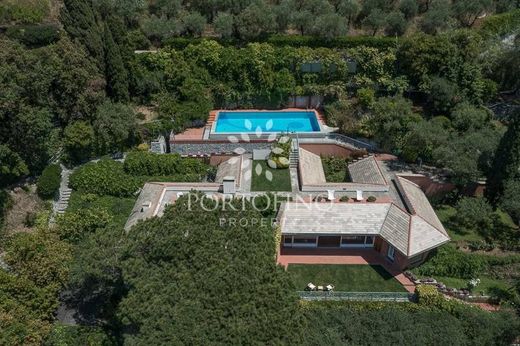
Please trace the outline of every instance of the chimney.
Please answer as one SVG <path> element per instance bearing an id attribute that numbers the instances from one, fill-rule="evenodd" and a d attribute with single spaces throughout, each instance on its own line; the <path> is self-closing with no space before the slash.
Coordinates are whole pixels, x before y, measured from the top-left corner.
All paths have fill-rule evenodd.
<path id="1" fill-rule="evenodd" d="M 223 178 L 223 193 L 226 194 L 230 194 L 234 195 L 236 191 L 235 182 L 235 177 L 233 176 L 227 176 Z"/>

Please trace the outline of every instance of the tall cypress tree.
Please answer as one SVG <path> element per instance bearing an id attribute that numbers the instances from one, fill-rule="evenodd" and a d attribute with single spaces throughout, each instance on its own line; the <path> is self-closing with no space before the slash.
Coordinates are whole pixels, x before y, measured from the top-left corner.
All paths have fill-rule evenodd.
<path id="1" fill-rule="evenodd" d="M 508 129 L 501 140 L 497 149 L 491 170 L 487 179 L 486 195 L 490 201 L 496 204 L 503 193 L 505 184 L 509 181 L 516 179 L 520 179 L 520 111 L 518 111 L 512 116 L 512 120 L 509 125 Z"/>
<path id="2" fill-rule="evenodd" d="M 113 100 L 121 102 L 127 101 L 129 96 L 128 91 L 129 84 L 128 81 L 128 74 L 124 65 L 119 46 L 115 43 L 109 26 L 105 24 L 104 32 L 105 54 L 105 75 L 107 83 L 107 93 Z"/>
<path id="3" fill-rule="evenodd" d="M 76 39 L 85 46 L 90 56 L 94 58 L 100 71 L 104 71 L 104 54 L 102 28 L 99 23 L 98 18 L 92 4 L 92 0 L 64 0 L 64 5 L 61 10 L 60 19 L 66 31 L 72 39 Z"/>

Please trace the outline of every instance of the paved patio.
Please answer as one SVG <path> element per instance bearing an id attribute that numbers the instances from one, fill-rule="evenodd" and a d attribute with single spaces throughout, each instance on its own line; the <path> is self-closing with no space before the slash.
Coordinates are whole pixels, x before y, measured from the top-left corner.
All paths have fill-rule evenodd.
<path id="1" fill-rule="evenodd" d="M 277 263 L 285 267 L 291 264 L 335 264 L 356 265 L 364 264 L 381 265 L 397 280 L 402 284 L 407 291 L 413 293 L 415 290 L 415 284 L 411 281 L 397 268 L 382 255 L 374 250 L 370 249 L 306 249 L 284 248 L 280 247 L 277 257 Z"/>
<path id="2" fill-rule="evenodd" d="M 174 141 L 189 141 L 193 140 L 195 141 L 199 141 L 203 140 L 204 129 L 205 128 L 202 127 L 198 128 L 189 128 L 182 132 L 174 135 Z"/>

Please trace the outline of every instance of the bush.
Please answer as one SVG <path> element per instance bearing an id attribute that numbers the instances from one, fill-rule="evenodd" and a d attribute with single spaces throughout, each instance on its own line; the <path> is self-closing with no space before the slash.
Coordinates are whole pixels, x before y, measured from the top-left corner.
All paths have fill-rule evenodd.
<path id="1" fill-rule="evenodd" d="M 138 145 L 136 149 L 138 151 L 148 152 L 149 150 L 150 149 L 148 144 L 146 143 L 142 143 Z"/>
<path id="2" fill-rule="evenodd" d="M 416 287 L 415 292 L 417 296 L 417 301 L 420 305 L 427 306 L 432 308 L 436 308 L 452 313 L 456 310 L 464 309 L 465 307 L 462 303 L 452 299 L 450 300 L 446 299 L 437 289 L 435 285 L 420 285 Z"/>
<path id="3" fill-rule="evenodd" d="M 138 151 L 134 151 L 129 153 L 124 162 L 124 169 L 126 173 L 137 176 L 157 176 L 180 175 L 185 175 L 198 176 L 198 180 L 207 173 L 209 166 L 200 160 L 193 158 L 183 158 L 177 154 L 157 154 L 149 152 Z"/>
<path id="4" fill-rule="evenodd" d="M 70 177 L 70 186 L 76 190 L 88 193 L 93 193 L 99 195 L 110 195 L 120 197 L 125 197 L 133 195 L 139 187 L 139 180 L 125 173 L 123 169 L 123 164 L 119 162 L 110 160 L 102 160 L 96 163 L 89 163 L 76 170 Z"/>
<path id="5" fill-rule="evenodd" d="M 324 171 L 327 182 L 344 182 L 349 181 L 349 177 L 347 169 L 347 165 L 348 161 L 343 158 L 331 156 L 326 157 L 321 158 Z"/>
<path id="6" fill-rule="evenodd" d="M 115 345 L 116 341 L 111 338 L 101 327 L 93 326 L 65 325 L 59 324 L 55 324 L 53 329 L 44 345 L 87 345 Z"/>
<path id="7" fill-rule="evenodd" d="M 481 27 L 480 32 L 483 36 L 487 37 L 508 35 L 516 30 L 520 27 L 520 8 L 512 11 L 487 17 L 486 17 Z"/>
<path id="8" fill-rule="evenodd" d="M 287 136 L 281 136 L 273 146 L 267 162 L 270 168 L 277 169 L 284 169 L 288 168 L 290 163 L 289 159 L 290 155 L 292 139 Z"/>
<path id="9" fill-rule="evenodd" d="M 486 260 L 481 256 L 471 254 L 467 254 L 460 251 L 449 245 L 446 245 L 438 249 L 435 255 L 425 263 L 417 268 L 417 273 L 421 275 L 430 276 L 445 276 L 466 279 L 470 279 L 478 276 L 486 268 L 487 264 Z"/>
<path id="10" fill-rule="evenodd" d="M 316 48 L 320 47 L 335 48 L 353 48 L 361 46 L 366 46 L 381 49 L 386 49 L 395 47 L 396 43 L 396 39 L 392 37 L 353 36 L 343 36 L 330 39 L 325 39 L 313 36 L 291 35 L 272 35 L 264 39 L 259 39 L 256 41 L 266 42 L 276 47 L 283 47 L 287 46 L 294 47 L 307 47 Z M 191 44 L 195 45 L 200 43 L 204 40 L 208 40 L 208 38 L 197 38 L 175 37 L 164 40 L 163 44 L 180 50 L 184 49 Z M 218 39 L 212 38 L 211 40 L 218 41 L 220 45 L 228 46 L 232 46 L 240 43 L 235 40 L 225 39 Z"/>
<path id="11" fill-rule="evenodd" d="M 376 197 L 374 196 L 369 196 L 367 199 L 368 202 L 374 202 L 376 201 Z"/>
<path id="12" fill-rule="evenodd" d="M 34 212 L 27 212 L 25 216 L 24 224 L 25 226 L 30 228 L 34 226 L 36 224 L 37 214 Z"/>
<path id="13" fill-rule="evenodd" d="M 433 306 L 438 305 L 440 300 L 444 299 L 437 289 L 435 285 L 418 285 L 415 290 L 417 296 L 417 300 L 419 304 Z"/>
<path id="14" fill-rule="evenodd" d="M 6 31 L 6 35 L 10 38 L 18 41 L 29 47 L 37 47 L 46 46 L 59 40 L 60 34 L 59 28 L 55 25 L 49 24 L 51 25 L 19 25 L 11 27 Z"/>
<path id="15" fill-rule="evenodd" d="M 473 251 L 490 251 L 496 248 L 496 244 L 480 240 L 476 240 L 474 241 L 469 241 L 467 244 L 469 249 Z"/>
<path id="16" fill-rule="evenodd" d="M 61 167 L 57 164 L 51 164 L 43 170 L 41 175 L 38 179 L 37 184 L 37 192 L 39 196 L 46 199 L 54 197 L 58 191 L 60 186 L 61 180 Z"/>
<path id="17" fill-rule="evenodd" d="M 340 197 L 340 202 L 348 202 L 350 198 L 350 197 L 345 195 L 345 196 Z"/>
<path id="18" fill-rule="evenodd" d="M 45 1 L 22 1 L 18 0 L 12 1 L 6 1 L 4 0 L 0 6 L 0 19 L 4 22 L 29 23 L 37 23 L 42 21 L 49 13 L 49 2 Z"/>
<path id="19" fill-rule="evenodd" d="M 108 225 L 112 219 L 109 213 L 105 209 L 95 208 L 89 208 L 85 209 L 80 209 L 73 212 L 68 212 L 64 215 L 58 218 L 58 233 L 62 239 L 75 243 L 82 239 L 87 233 L 92 233 L 99 229 Z"/>
<path id="20" fill-rule="evenodd" d="M 389 37 L 356 36 L 343 36 L 328 40 L 311 36 L 281 35 L 273 35 L 268 38 L 267 42 L 275 46 L 284 47 L 282 46 L 301 47 L 317 47 L 340 48 L 352 48 L 362 46 L 384 49 L 387 48 L 395 47 L 396 43 L 395 38 Z"/>
<path id="21" fill-rule="evenodd" d="M 364 107 L 366 108 L 370 108 L 373 104 L 375 101 L 375 93 L 374 89 L 370 88 L 366 87 L 368 88 L 361 88 L 357 90 L 356 95 L 360 104 Z"/>

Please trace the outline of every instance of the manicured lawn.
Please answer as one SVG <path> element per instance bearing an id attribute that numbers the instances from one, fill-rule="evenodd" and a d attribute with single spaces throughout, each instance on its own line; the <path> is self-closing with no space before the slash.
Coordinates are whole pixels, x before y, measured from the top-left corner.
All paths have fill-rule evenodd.
<path id="1" fill-rule="evenodd" d="M 252 174 L 252 178 L 251 191 L 291 191 L 291 185 L 290 174 L 289 169 L 273 169 L 268 166 L 266 160 L 257 160 L 253 161 Z M 256 172 L 256 168 L 258 164 L 261 168 L 261 173 L 259 176 Z M 272 173 L 272 180 L 269 180 L 268 177 Z"/>
<path id="2" fill-rule="evenodd" d="M 298 264 L 290 264 L 287 269 L 292 275 L 297 290 L 304 290 L 308 283 L 311 282 L 315 285 L 325 285 L 330 284 L 334 285 L 336 291 L 363 292 L 402 292 L 406 291 L 403 286 L 386 271 L 382 266 L 376 265 L 332 265 Z"/>

